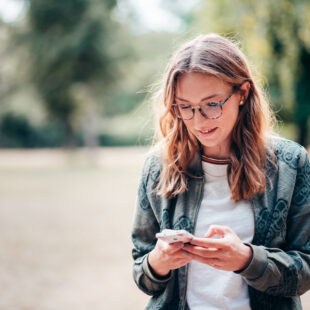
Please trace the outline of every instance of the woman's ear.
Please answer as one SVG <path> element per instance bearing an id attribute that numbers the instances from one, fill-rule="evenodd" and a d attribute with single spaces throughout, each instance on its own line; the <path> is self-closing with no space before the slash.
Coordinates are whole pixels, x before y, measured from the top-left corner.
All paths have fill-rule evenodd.
<path id="1" fill-rule="evenodd" d="M 246 81 L 240 86 L 239 90 L 240 94 L 240 101 L 241 101 L 245 102 L 247 100 L 249 93 L 250 87 L 250 83 L 247 81 Z"/>

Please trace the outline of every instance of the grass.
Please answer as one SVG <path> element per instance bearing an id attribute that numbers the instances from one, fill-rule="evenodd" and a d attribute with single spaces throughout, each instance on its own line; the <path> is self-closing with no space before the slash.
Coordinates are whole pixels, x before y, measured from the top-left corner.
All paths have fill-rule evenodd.
<path id="1" fill-rule="evenodd" d="M 0 233 L 1 253 L 0 258 L 1 290 L 0 309 L 13 310 L 62 310 L 73 309 L 78 310 L 115 309 L 120 310 L 143 309 L 149 297 L 140 292 L 133 282 L 131 272 L 131 249 L 130 232 L 139 175 L 147 148 L 104 148 L 96 155 L 82 151 L 69 154 L 59 150 L 13 151 L 0 151 Z M 303 299 L 304 309 L 310 309 L 310 296 L 308 292 Z"/>

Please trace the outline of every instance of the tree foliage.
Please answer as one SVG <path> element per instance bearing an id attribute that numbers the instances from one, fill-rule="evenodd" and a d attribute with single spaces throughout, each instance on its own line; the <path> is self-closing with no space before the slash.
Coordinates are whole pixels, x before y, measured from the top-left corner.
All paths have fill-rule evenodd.
<path id="1" fill-rule="evenodd" d="M 310 74 L 310 2 L 303 0 L 282 0 L 274 1 L 262 0 L 258 1 L 224 0 L 212 1 L 202 0 L 202 6 L 196 12 L 195 30 L 201 32 L 216 32 L 224 35 L 228 34 L 242 42 L 242 46 L 251 59 L 251 62 L 261 69 L 263 74 L 267 79 L 273 106 L 284 122 L 296 122 L 298 129 L 298 141 L 305 146 L 309 138 L 310 100 L 310 90 L 309 86 Z"/>
<path id="2" fill-rule="evenodd" d="M 73 145 L 76 132 L 74 120 L 79 107 L 74 94 L 76 85 L 99 86 L 104 89 L 112 82 L 115 75 L 112 67 L 115 60 L 109 48 L 110 43 L 112 39 L 111 32 L 113 22 L 110 17 L 110 13 L 115 4 L 114 0 L 105 1 L 87 0 L 68 0 L 64 1 L 50 0 L 30 0 L 28 19 L 29 27 L 27 33 L 24 37 L 24 41 L 29 47 L 31 58 L 30 70 L 32 79 L 45 104 L 50 116 L 62 123 L 65 129 L 67 145 Z"/>

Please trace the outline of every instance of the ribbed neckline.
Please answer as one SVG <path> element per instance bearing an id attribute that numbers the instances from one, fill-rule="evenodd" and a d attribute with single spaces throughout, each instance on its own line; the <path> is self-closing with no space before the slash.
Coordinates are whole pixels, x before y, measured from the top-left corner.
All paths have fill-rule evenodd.
<path id="1" fill-rule="evenodd" d="M 203 154 L 201 154 L 201 158 L 203 162 L 206 162 L 217 165 L 226 165 L 230 164 L 231 160 L 229 159 L 219 159 L 210 157 Z"/>

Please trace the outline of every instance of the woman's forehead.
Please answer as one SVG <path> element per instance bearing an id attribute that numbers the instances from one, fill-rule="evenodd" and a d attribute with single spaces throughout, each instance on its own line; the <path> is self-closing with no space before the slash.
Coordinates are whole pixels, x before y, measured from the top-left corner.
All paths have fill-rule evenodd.
<path id="1" fill-rule="evenodd" d="M 187 100 L 187 99 L 194 100 L 200 100 L 206 97 L 216 95 L 220 96 L 226 93 L 229 89 L 229 85 L 222 80 L 212 75 L 196 72 L 187 73 L 183 74 L 179 77 L 177 81 L 176 86 L 175 96 Z"/>

